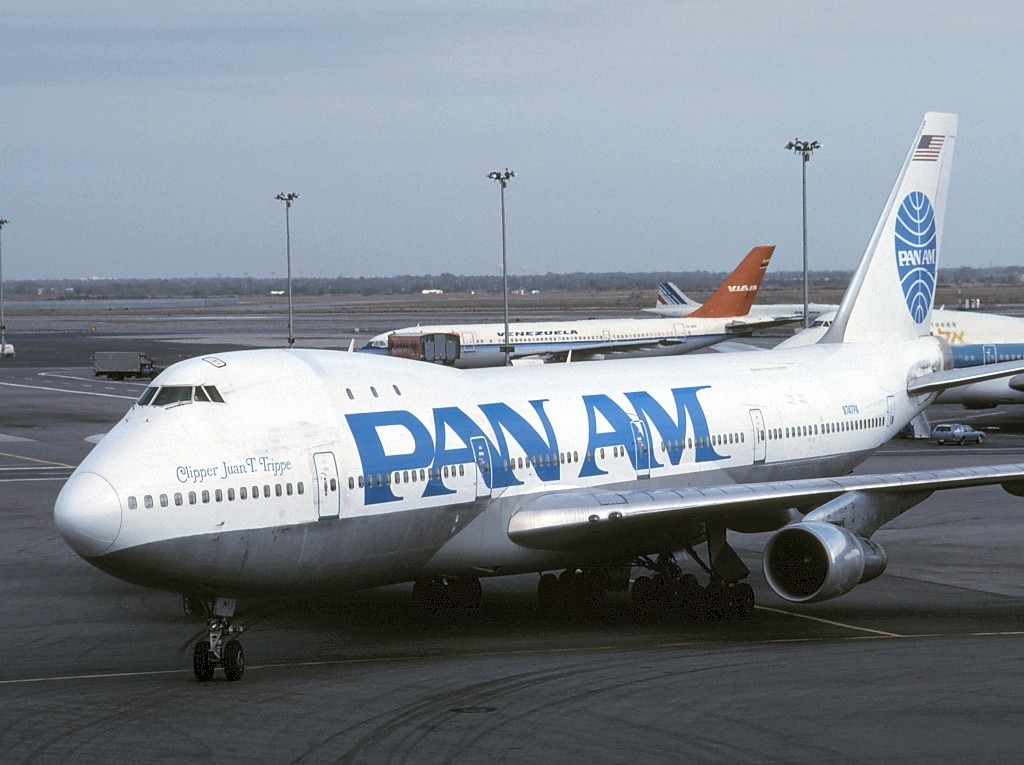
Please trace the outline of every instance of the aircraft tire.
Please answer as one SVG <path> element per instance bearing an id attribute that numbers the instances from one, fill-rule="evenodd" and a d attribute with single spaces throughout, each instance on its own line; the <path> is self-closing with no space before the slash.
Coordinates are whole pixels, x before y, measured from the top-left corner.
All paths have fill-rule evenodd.
<path id="1" fill-rule="evenodd" d="M 214 673 L 214 666 L 210 655 L 208 642 L 201 640 L 195 644 L 193 655 L 193 669 L 194 675 L 197 681 L 204 682 L 211 680 Z"/>
<path id="2" fill-rule="evenodd" d="M 731 597 L 734 613 L 739 618 L 747 618 L 753 613 L 755 604 L 755 597 L 753 589 L 750 585 L 744 582 L 739 582 L 731 590 Z"/>
<path id="3" fill-rule="evenodd" d="M 541 574 L 538 584 L 537 595 L 541 611 L 546 614 L 552 614 L 556 613 L 560 605 L 559 581 L 557 575 L 550 573 Z"/>
<path id="4" fill-rule="evenodd" d="M 236 640 L 231 640 L 225 646 L 223 663 L 226 676 L 228 681 L 236 681 L 241 680 L 244 672 L 244 653 L 240 642 Z"/>

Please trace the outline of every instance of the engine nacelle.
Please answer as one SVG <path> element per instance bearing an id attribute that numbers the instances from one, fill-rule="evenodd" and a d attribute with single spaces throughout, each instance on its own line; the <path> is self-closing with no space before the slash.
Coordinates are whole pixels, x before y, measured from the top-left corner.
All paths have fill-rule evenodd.
<path id="1" fill-rule="evenodd" d="M 764 573 L 769 584 L 777 594 L 789 601 L 802 603 L 823 601 L 845 594 L 859 584 L 877 577 L 886 569 L 887 557 L 883 549 L 875 543 L 835 524 L 819 521 L 794 523 L 781 529 L 770 538 L 765 548 L 763 563 Z"/>

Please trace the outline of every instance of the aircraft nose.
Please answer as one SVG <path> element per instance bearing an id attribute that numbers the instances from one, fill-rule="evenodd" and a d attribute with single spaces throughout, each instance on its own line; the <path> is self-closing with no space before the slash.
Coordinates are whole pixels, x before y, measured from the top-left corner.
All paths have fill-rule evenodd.
<path id="1" fill-rule="evenodd" d="M 89 472 L 76 472 L 68 480 L 59 494 L 54 509 L 54 519 L 59 532 L 67 544 L 78 554 L 86 557 L 99 555 L 108 549 L 116 539 L 122 525 L 122 508 L 116 492 L 106 480 L 97 474 Z"/>

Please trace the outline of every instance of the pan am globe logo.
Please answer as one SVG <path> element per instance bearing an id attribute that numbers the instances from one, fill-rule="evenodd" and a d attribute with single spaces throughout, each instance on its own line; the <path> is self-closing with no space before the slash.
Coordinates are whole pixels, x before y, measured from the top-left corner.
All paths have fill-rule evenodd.
<path id="1" fill-rule="evenodd" d="M 897 213 L 895 227 L 895 251 L 900 281 L 907 306 L 913 320 L 918 324 L 925 321 L 931 306 L 935 290 L 937 261 L 937 242 L 934 212 L 931 202 L 925 194 L 914 191 L 905 197 Z"/>

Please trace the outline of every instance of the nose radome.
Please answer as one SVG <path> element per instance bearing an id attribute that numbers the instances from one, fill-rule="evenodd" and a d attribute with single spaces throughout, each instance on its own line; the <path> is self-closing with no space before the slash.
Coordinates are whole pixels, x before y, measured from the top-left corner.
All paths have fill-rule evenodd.
<path id="1" fill-rule="evenodd" d="M 59 532 L 67 544 L 78 554 L 84 556 L 96 556 L 107 550 L 117 538 L 122 522 L 122 508 L 116 492 L 104 478 L 92 472 L 76 472 L 69 479 L 60 492 L 55 504 L 54 519 Z"/>

